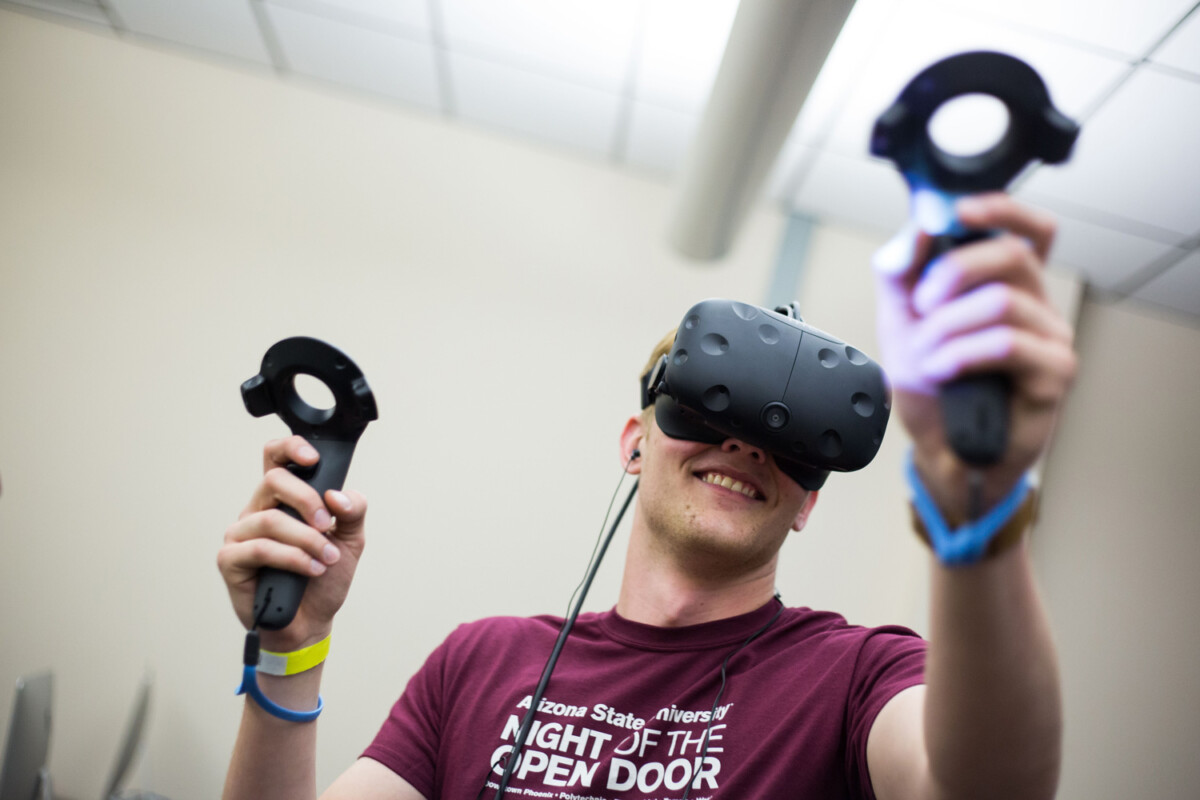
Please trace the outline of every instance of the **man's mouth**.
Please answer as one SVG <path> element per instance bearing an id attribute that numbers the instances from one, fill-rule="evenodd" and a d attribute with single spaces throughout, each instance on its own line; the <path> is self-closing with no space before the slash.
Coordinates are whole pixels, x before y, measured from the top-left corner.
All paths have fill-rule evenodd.
<path id="1" fill-rule="evenodd" d="M 754 486 L 719 472 L 709 471 L 699 475 L 700 479 L 706 483 L 722 487 L 742 494 L 752 500 L 762 500 L 761 492 Z"/>

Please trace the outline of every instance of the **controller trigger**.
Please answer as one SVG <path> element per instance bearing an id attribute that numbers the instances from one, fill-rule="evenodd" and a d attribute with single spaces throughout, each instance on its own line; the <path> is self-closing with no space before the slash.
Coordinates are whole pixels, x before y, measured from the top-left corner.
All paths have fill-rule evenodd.
<path id="1" fill-rule="evenodd" d="M 306 466 L 291 462 L 285 467 L 289 472 L 307 482 L 314 478 L 320 465 L 320 461 L 312 465 Z"/>

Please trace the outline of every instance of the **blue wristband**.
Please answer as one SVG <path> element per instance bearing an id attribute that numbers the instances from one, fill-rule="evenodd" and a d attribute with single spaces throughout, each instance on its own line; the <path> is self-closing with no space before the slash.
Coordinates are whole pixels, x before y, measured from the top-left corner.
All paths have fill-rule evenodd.
<path id="1" fill-rule="evenodd" d="M 264 710 L 276 717 L 291 722 L 309 722 L 315 720 L 323 709 L 323 699 L 318 695 L 318 706 L 312 711 L 298 711 L 285 708 L 274 703 L 261 691 L 257 681 L 257 668 L 252 665 L 245 665 L 243 671 L 243 681 L 236 694 L 247 694 Z"/>
<path id="2" fill-rule="evenodd" d="M 951 530 L 920 479 L 910 449 L 905 466 L 905 474 L 913 494 L 912 501 L 914 509 L 924 524 L 934 551 L 941 562 L 949 566 L 963 565 L 978 562 L 983 557 L 990 542 L 1022 506 L 1031 488 L 1027 475 L 1023 476 L 1011 492 L 987 513 L 978 519 L 969 521 L 956 530 Z"/>

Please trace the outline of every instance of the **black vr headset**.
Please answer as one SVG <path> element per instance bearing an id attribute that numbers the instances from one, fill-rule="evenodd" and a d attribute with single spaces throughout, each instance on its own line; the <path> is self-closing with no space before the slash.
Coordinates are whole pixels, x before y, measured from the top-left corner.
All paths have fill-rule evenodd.
<path id="1" fill-rule="evenodd" d="M 684 315 L 672 347 L 641 379 L 643 409 L 654 404 L 657 426 L 669 437 L 714 444 L 732 437 L 770 453 L 782 471 L 807 490 L 821 489 L 830 471 L 850 472 L 868 465 L 880 447 L 890 413 L 890 392 L 882 368 L 858 349 L 801 321 L 796 303 L 773 310 L 720 298 L 699 302 Z"/>

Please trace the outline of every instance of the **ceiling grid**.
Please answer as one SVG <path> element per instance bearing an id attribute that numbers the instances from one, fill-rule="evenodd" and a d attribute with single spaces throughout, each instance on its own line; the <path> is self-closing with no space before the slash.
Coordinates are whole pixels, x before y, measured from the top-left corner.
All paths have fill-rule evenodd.
<path id="1" fill-rule="evenodd" d="M 1053 268 L 1081 275 L 1107 302 L 1153 303 L 1183 314 L 1192 325 L 1200 322 L 1200 131 L 1200 3 L 1188 0 L 858 0 L 769 179 L 765 197 L 788 211 L 886 233 L 905 221 L 907 193 L 891 166 L 865 153 L 872 119 L 917 69 L 953 51 L 983 47 L 1011 52 L 1041 71 L 1057 104 L 1085 124 L 1072 161 L 1063 167 L 1033 170 L 1012 188 L 1017 197 L 1053 212 L 1061 221 Z M 701 116 L 738 3 L 734 0 L 416 0 L 0 0 L 0 9 L 112 33 L 124 40 L 174 46 L 272 70 L 283 79 L 322 82 L 669 180 L 676 172 Z"/>

